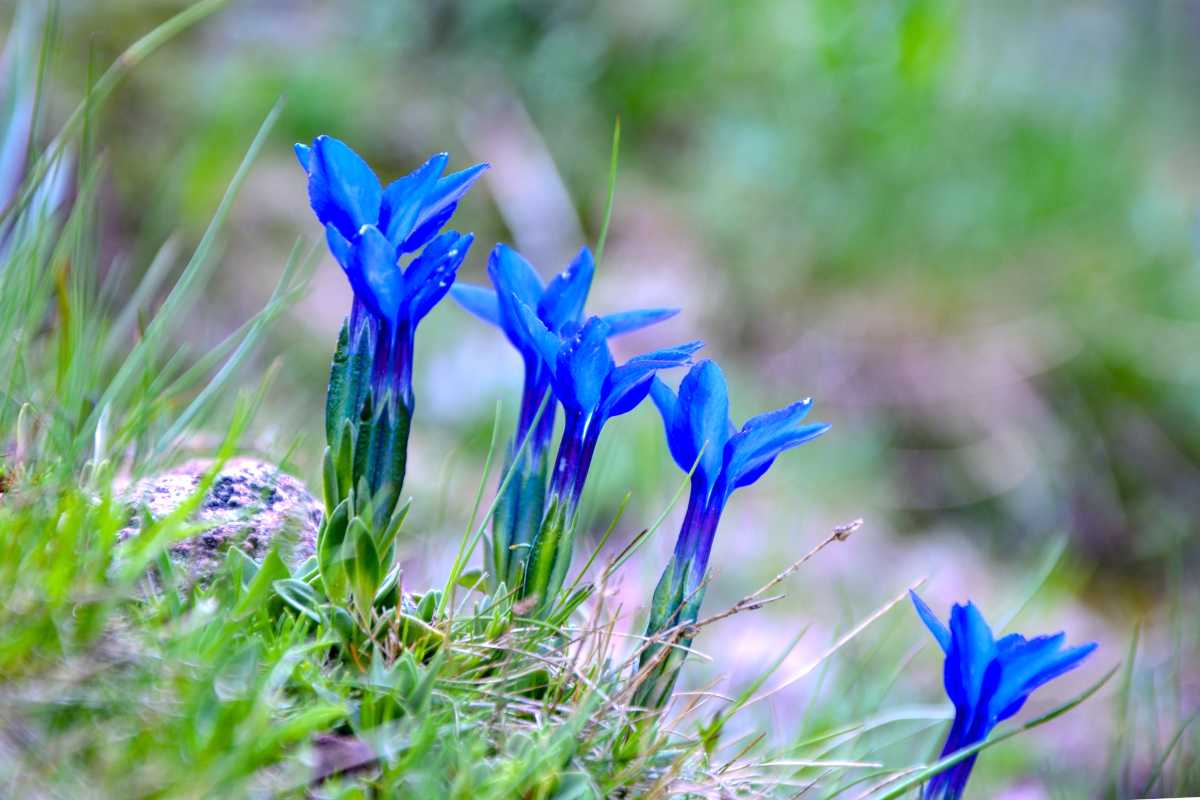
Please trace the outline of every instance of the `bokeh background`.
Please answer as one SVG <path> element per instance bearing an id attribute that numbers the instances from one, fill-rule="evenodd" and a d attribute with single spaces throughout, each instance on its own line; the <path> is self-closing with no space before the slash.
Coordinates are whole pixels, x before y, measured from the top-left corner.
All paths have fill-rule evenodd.
<path id="1" fill-rule="evenodd" d="M 108 165 L 103 191 L 103 252 L 134 281 L 169 236 L 185 261 L 264 114 L 283 95 L 283 116 L 233 212 L 219 276 L 191 325 L 197 349 L 234 329 L 267 298 L 297 237 L 319 242 L 290 144 L 329 132 L 356 147 L 388 181 L 414 168 L 432 151 L 448 150 L 457 169 L 482 159 L 494 165 L 454 220 L 478 239 L 461 277 L 480 283 L 491 244 L 511 242 L 549 277 L 583 244 L 595 244 L 603 216 L 613 124 L 621 116 L 620 163 L 612 225 L 590 308 L 603 312 L 644 305 L 682 306 L 679 318 L 616 343 L 617 356 L 700 336 L 731 378 L 736 420 L 809 394 L 832 432 L 780 460 L 765 480 L 735 497 L 717 542 L 708 607 L 716 611 L 753 590 L 826 536 L 833 526 L 862 516 L 863 529 L 822 553 L 786 582 L 785 600 L 707 631 L 697 643 L 714 661 L 690 667 L 690 682 L 734 692 L 807 630 L 774 682 L 802 673 L 842 633 L 919 579 L 936 609 L 970 596 L 999 624 L 1102 641 L 1101 651 L 1082 672 L 1043 691 L 1025 714 L 1052 706 L 1123 658 L 1140 631 L 1131 695 L 1111 689 L 1068 717 L 983 758 L 976 797 L 1100 797 L 1102 785 L 1142 786 L 1161 757 L 1184 776 L 1198 749 L 1193 731 L 1166 750 L 1200 697 L 1196 575 L 1200 510 L 1200 138 L 1200 3 L 749 0 L 745 2 L 496 0 L 411 2 L 242 0 L 180 38 L 135 71 L 99 120 L 95 138 Z M 466 525 L 498 399 L 510 419 L 520 384 L 519 362 L 502 337 L 446 301 L 422 327 L 419 340 L 408 576 L 437 573 Z M 940 659 L 909 608 L 900 606 L 786 691 L 753 723 L 785 741 L 869 713 L 940 704 Z M 323 378 L 349 293 L 334 262 L 322 252 L 310 294 L 276 327 L 255 368 L 281 368 L 247 449 L 278 460 L 317 487 Z M 620 545 L 663 511 L 682 477 L 669 460 L 656 414 L 649 405 L 611 425 L 587 494 L 588 512 L 601 532 L 628 490 L 634 494 L 615 537 Z M 162 0 L 63 2 L 50 101 L 69 110 L 92 76 L 138 36 L 184 5 Z M 634 620 L 673 543 L 679 507 L 613 592 Z M 931 753 L 941 728 L 925 731 Z"/>

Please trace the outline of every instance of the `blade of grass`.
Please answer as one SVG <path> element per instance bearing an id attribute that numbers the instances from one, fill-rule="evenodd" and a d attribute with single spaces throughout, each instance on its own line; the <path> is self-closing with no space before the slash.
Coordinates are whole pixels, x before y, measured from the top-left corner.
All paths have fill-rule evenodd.
<path id="1" fill-rule="evenodd" d="M 143 337 L 134 347 L 104 392 L 96 408 L 115 401 L 124 391 L 138 372 L 147 351 L 152 351 L 166 335 L 169 326 L 181 318 L 183 310 L 203 282 L 211 273 L 214 265 L 210 257 L 217 236 L 230 211 L 232 204 L 282 110 L 283 102 L 281 97 L 266 116 L 234 175 L 210 223 L 183 272 L 150 323 Z M 95 425 L 94 411 L 82 433 L 89 431 Z"/>
<path id="2" fill-rule="evenodd" d="M 1162 754 L 1157 761 L 1154 768 L 1151 772 L 1143 789 L 1138 795 L 1142 797 L 1149 797 L 1151 792 L 1162 776 L 1165 766 L 1175 749 L 1180 743 L 1185 732 L 1200 715 L 1200 710 L 1191 714 L 1179 727 Z"/>
<path id="3" fill-rule="evenodd" d="M 602 261 L 609 229 L 615 197 L 615 189 L 617 176 L 621 126 L 620 115 L 615 118 L 611 150 L 606 203 L 604 216 L 596 247 L 595 263 L 598 269 Z"/>
<path id="4" fill-rule="evenodd" d="M 498 400 L 495 409 L 489 444 L 481 478 L 477 490 L 467 528 L 452 566 L 447 584 L 439 601 L 436 612 L 439 616 L 452 602 L 452 596 L 455 588 L 458 584 L 474 546 L 474 540 L 471 534 L 475 529 L 482 498 L 485 490 L 497 444 L 502 410 L 502 405 Z"/>
<path id="5" fill-rule="evenodd" d="M 168 19 L 129 46 L 95 82 L 87 95 L 72 112 L 47 150 L 30 171 L 30 177 L 19 199 L 0 213 L 0 224 L 25 206 L 34 194 L 31 187 L 39 183 L 48 170 L 48 164 L 58 158 L 79 127 L 84 124 L 94 109 L 102 105 L 127 75 L 167 42 L 228 4 L 229 0 L 201 0 Z"/>
<path id="6" fill-rule="evenodd" d="M 470 523 L 465 533 L 440 602 L 437 609 L 438 614 L 443 613 L 449 601 L 468 560 L 482 536 L 495 509 L 516 470 L 516 466 L 528 448 L 532 435 L 544 413 L 551 407 L 552 397 L 548 394 L 534 417 L 524 438 L 514 454 L 510 465 L 503 474 L 492 500 L 479 525 L 475 528 L 476 513 L 473 511 Z M 481 498 L 493 456 L 499 422 L 499 405 L 493 426 L 491 442 L 479 491 Z"/>
<path id="7" fill-rule="evenodd" d="M 903 592 L 894 597 L 867 617 L 846 634 L 841 637 L 812 663 L 801 669 L 799 673 L 789 678 L 779 685 L 755 697 L 746 704 L 749 705 L 767 699 L 802 679 L 864 630 L 905 599 L 910 591 L 914 591 L 926 582 L 923 577 Z"/>
<path id="8" fill-rule="evenodd" d="M 589 557 L 572 582 L 562 594 L 569 597 L 576 588 L 601 552 L 617 526 L 632 496 L 632 492 L 627 492 L 623 498 L 611 522 L 597 543 Z"/>
<path id="9" fill-rule="evenodd" d="M 152 458 L 160 457 L 180 438 L 202 410 L 222 391 L 227 387 L 232 376 L 257 344 L 270 323 L 287 308 L 291 299 L 298 298 L 304 286 L 292 286 L 302 263 L 312 263 L 315 250 L 311 247 L 307 258 L 301 258 L 302 242 L 297 242 L 293 247 L 286 264 L 284 273 L 265 307 L 255 317 L 253 323 L 235 351 L 225 362 L 217 373 L 160 438 Z"/>
<path id="10" fill-rule="evenodd" d="M 1140 639 L 1141 623 L 1134 626 L 1126 656 L 1119 686 L 1116 695 L 1115 724 L 1112 744 L 1108 760 L 1108 783 L 1107 796 L 1114 799 L 1119 796 L 1123 765 L 1125 762 L 1124 743 L 1127 732 L 1133 687 L 1133 679 Z"/>

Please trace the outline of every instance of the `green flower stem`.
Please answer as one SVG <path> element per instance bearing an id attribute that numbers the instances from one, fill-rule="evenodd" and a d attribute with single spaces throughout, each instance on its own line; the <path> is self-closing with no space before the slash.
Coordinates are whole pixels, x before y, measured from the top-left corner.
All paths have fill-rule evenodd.
<path id="1" fill-rule="evenodd" d="M 405 477 L 412 408 L 403 400 L 387 393 L 377 398 L 370 384 L 371 353 L 370 340 L 364 327 L 352 331 L 353 314 L 341 328 L 331 367 L 326 406 L 326 447 L 323 464 L 323 484 L 326 518 L 318 533 L 318 570 L 327 597 L 340 604 L 352 596 L 364 620 L 394 561 L 394 541 L 408 507 L 399 505 Z"/>
<path id="2" fill-rule="evenodd" d="M 521 594 L 522 598 L 539 597 L 538 609 L 541 614 L 549 610 L 564 584 L 572 553 L 576 518 L 558 498 L 552 498 L 541 525 L 531 544 L 528 566 Z"/>
<path id="3" fill-rule="evenodd" d="M 691 579 L 695 564 L 690 561 L 681 568 L 673 557 L 663 573 L 654 592 L 645 635 L 647 639 L 661 636 L 664 632 L 695 623 L 702 604 L 705 587 L 702 579 Z M 694 637 L 678 630 L 668 641 L 648 643 L 639 658 L 638 672 L 650 667 L 650 671 L 639 685 L 633 696 L 634 705 L 648 709 L 661 709 L 669 699 Z M 663 653 L 664 648 L 669 648 L 669 652 Z"/>
<path id="4" fill-rule="evenodd" d="M 520 454 L 506 466 L 506 471 L 512 470 L 512 477 L 499 498 L 493 516 L 489 570 L 493 590 L 503 581 L 509 586 L 520 586 L 529 560 L 531 542 L 540 526 L 544 512 L 548 470 L 548 459 L 544 454 L 535 459 L 527 454 Z"/>

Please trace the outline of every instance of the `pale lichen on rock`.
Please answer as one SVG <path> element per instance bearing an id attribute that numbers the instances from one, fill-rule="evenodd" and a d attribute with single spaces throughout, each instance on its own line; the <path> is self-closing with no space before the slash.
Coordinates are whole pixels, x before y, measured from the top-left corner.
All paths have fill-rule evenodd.
<path id="1" fill-rule="evenodd" d="M 184 567 L 192 580 L 204 582 L 213 576 L 224 560 L 229 547 L 235 546 L 257 561 L 261 561 L 273 545 L 277 545 L 282 559 L 293 567 L 314 554 L 317 533 L 322 517 L 322 506 L 299 480 L 281 471 L 275 465 L 248 457 L 238 457 L 226 462 L 197 508 L 192 522 L 210 527 L 195 536 L 176 542 L 169 547 L 173 561 Z M 212 460 L 193 460 L 165 473 L 137 482 L 128 493 L 128 501 L 134 510 L 130 525 L 121 531 L 122 540 L 134 535 L 140 530 L 144 516 L 160 519 L 176 510 L 197 492 L 205 473 L 213 467 Z"/>

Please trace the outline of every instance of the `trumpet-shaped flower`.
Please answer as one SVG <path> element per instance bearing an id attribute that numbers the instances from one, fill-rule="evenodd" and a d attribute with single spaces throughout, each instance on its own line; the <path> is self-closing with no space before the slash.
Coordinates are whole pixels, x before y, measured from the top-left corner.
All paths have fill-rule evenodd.
<path id="1" fill-rule="evenodd" d="M 349 243 L 367 225 L 377 228 L 399 254 L 414 252 L 430 241 L 451 218 L 460 200 L 489 165 L 482 163 L 449 175 L 442 175 L 448 160 L 446 152 L 433 155 L 417 170 L 383 187 L 377 176 L 360 156 L 340 140 L 323 135 L 316 138 L 310 146 L 295 144 L 296 157 L 309 176 L 308 192 L 311 206 L 319 221 Z M 335 254 L 342 246 L 330 243 Z"/>
<path id="2" fill-rule="evenodd" d="M 1064 633 L 1027 638 L 1015 633 L 996 639 L 974 603 L 953 605 L 948 628 L 915 593 L 909 592 L 916 610 L 945 654 L 944 669 L 945 689 L 955 708 L 955 716 L 942 752 L 943 757 L 986 740 L 995 725 L 1017 713 L 1034 690 L 1074 668 L 1098 647 L 1095 642 L 1066 648 Z M 937 775 L 927 784 L 924 795 L 927 800 L 952 800 L 961 797 L 976 758 L 972 755 Z"/>
<path id="3" fill-rule="evenodd" d="M 444 153 L 435 155 L 416 171 L 383 187 L 366 162 L 340 140 L 319 135 L 310 146 L 295 145 L 296 156 L 307 174 L 310 205 L 325 229 L 328 247 L 349 279 L 355 299 L 349 324 L 352 351 L 360 346 L 364 335 L 374 353 L 372 375 L 377 403 L 385 393 L 412 409 L 411 371 L 412 343 L 416 325 L 448 291 L 474 237 L 451 231 L 439 234 L 460 200 L 487 165 L 483 163 L 450 175 L 441 175 L 449 157 Z M 405 269 L 401 267 L 401 257 L 419 251 Z"/>
<path id="4" fill-rule="evenodd" d="M 596 268 L 590 251 L 584 247 L 568 266 L 545 285 L 534 268 L 516 250 L 499 243 L 489 256 L 488 271 L 494 290 L 460 282 L 451 289 L 452 296 L 468 311 L 501 329 L 524 361 L 524 384 L 516 431 L 509 449 L 507 468 L 512 473 L 493 517 L 489 570 L 495 586 L 502 580 L 513 584 L 524 570 L 529 543 L 538 530 L 545 510 L 547 459 L 555 423 L 557 402 L 547 402 L 551 384 L 550 373 L 528 328 L 521 320 L 518 303 L 530 307 L 547 330 L 560 335 L 572 334 L 581 328 L 585 303 Z M 602 316 L 611 336 L 636 330 L 674 316 L 676 309 L 646 309 Z"/>
<path id="5" fill-rule="evenodd" d="M 728 389 L 722 372 L 714 361 L 704 360 L 695 365 L 682 381 L 677 395 L 658 379 L 653 382 L 650 393 L 662 417 L 671 455 L 681 469 L 692 472 L 689 506 L 675 552 L 677 569 L 693 563 L 694 580 L 698 582 L 704 574 L 721 513 L 733 491 L 758 481 L 782 452 L 812 440 L 830 429 L 826 423 L 803 423 L 813 403 L 808 398 L 777 410 L 752 417 L 738 430 L 729 418 Z"/>
<path id="6" fill-rule="evenodd" d="M 384 187 L 365 161 L 340 140 L 320 135 L 309 146 L 297 144 L 294 151 L 308 178 L 308 194 L 312 209 L 325 230 L 328 247 L 346 275 L 355 295 L 350 313 L 342 329 L 332 365 L 326 407 L 327 463 L 327 504 L 327 512 L 365 479 L 375 502 L 376 525 L 385 526 L 399 495 L 405 472 L 408 434 L 413 410 L 412 366 L 415 331 L 419 323 L 448 292 L 474 238 L 454 231 L 441 232 L 462 197 L 487 165 L 482 164 L 443 177 L 447 154 L 435 155 L 416 171 Z"/>
<path id="7" fill-rule="evenodd" d="M 609 419 L 631 411 L 646 397 L 657 370 L 686 365 L 703 343 L 696 341 L 639 355 L 620 366 L 616 366 L 606 341 L 612 333 L 611 325 L 600 317 L 591 317 L 576 333 L 553 333 L 527 304 L 517 302 L 517 309 L 526 333 L 543 362 L 556 398 L 564 409 L 565 429 L 553 472 L 550 494 L 565 501 L 570 510 L 575 510 L 602 427 Z"/>
<path id="8" fill-rule="evenodd" d="M 608 420 L 632 410 L 647 396 L 651 382 L 658 370 L 685 365 L 703 344 L 697 341 L 640 355 L 617 367 L 606 342 L 612 331 L 610 324 L 597 316 L 589 319 L 576 331 L 551 332 L 533 309 L 519 300 L 515 305 L 525 336 L 541 358 L 555 397 L 563 407 L 565 423 L 551 477 L 544 518 L 531 543 L 527 569 L 522 582 L 521 596 L 539 596 L 545 609 L 562 586 L 570 562 L 577 507 L 602 428 Z"/>
<path id="9" fill-rule="evenodd" d="M 681 381 L 678 396 L 655 377 L 649 391 L 662 417 L 670 452 L 680 468 L 692 474 L 689 502 L 672 557 L 655 590 L 646 633 L 648 638 L 698 619 L 709 557 L 724 506 L 735 490 L 759 480 L 781 452 L 814 439 L 830 428 L 826 423 L 803 423 L 813 403 L 809 399 L 751 418 L 738 430 L 730 419 L 727 385 L 719 366 L 707 359 L 696 364 Z M 667 701 L 687 651 L 677 648 L 663 655 L 660 645 L 651 645 L 642 652 L 639 669 L 649 669 L 633 700 L 644 707 L 660 707 Z M 685 647 L 692 641 L 685 633 L 677 642 Z"/>
<path id="10" fill-rule="evenodd" d="M 478 317 L 500 328 L 524 360 L 525 382 L 514 445 L 519 445 L 529 432 L 550 388 L 550 376 L 527 326 L 522 323 L 516 304 L 522 303 L 535 311 L 539 320 L 546 329 L 556 334 L 572 334 L 581 327 L 585 302 L 595 273 L 594 260 L 588 248 L 584 247 L 565 269 L 544 286 L 535 268 L 515 250 L 499 243 L 489 256 L 488 271 L 494 290 L 459 282 L 451 289 L 452 296 L 466 309 Z M 600 317 L 608 326 L 610 336 L 631 332 L 667 319 L 678 313 L 678 309 L 659 308 L 621 312 Z M 547 448 L 552 434 L 555 408 L 551 406 L 542 414 L 528 447 L 535 456 Z"/>

